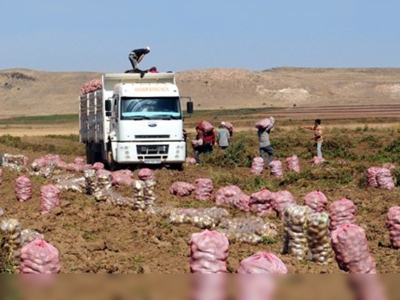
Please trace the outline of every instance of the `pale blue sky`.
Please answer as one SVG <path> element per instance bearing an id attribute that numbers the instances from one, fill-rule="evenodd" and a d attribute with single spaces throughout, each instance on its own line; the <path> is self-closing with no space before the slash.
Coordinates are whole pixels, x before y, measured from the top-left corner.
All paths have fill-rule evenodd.
<path id="1" fill-rule="evenodd" d="M 132 0 L 109 1 L 73 0 L 33 0 L 8 1 L 1 4 L 0 33 L 0 69 L 23 68 L 47 71 L 75 71 L 122 72 L 131 68 L 128 56 L 130 50 L 150 45 L 151 53 L 144 58 L 139 67 L 143 69 L 156 65 L 160 71 L 178 71 L 218 68 L 237 68 L 255 71 L 279 67 L 400 67 L 400 1 L 390 0 L 283 0 L 279 1 L 259 0 L 203 0 L 199 1 L 171 0 L 138 1 Z"/>

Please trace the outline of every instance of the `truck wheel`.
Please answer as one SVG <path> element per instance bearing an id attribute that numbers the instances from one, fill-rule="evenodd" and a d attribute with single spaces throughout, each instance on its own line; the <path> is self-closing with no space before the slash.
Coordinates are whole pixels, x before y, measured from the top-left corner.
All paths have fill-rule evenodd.
<path id="1" fill-rule="evenodd" d="M 174 170 L 183 171 L 184 167 L 183 169 L 183 164 L 181 163 L 179 164 L 174 164 L 170 165 L 170 169 Z"/>
<path id="2" fill-rule="evenodd" d="M 90 144 L 88 143 L 86 143 L 86 160 L 88 164 L 93 164 L 93 157 L 92 159 Z"/>
<path id="3" fill-rule="evenodd" d="M 119 168 L 119 164 L 114 160 L 113 155 L 111 150 L 110 148 L 107 152 L 107 164 L 110 171 L 114 171 L 118 169 Z"/>

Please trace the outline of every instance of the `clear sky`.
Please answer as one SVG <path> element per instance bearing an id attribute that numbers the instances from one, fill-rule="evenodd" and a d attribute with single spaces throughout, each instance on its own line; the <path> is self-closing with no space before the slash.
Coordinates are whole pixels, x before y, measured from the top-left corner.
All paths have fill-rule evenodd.
<path id="1" fill-rule="evenodd" d="M 400 0 L 394 0 L 242 0 L 150 0 L 146 1 L 126 0 L 113 1 L 97 0 L 24 0 L 16 1 L 8 0 L 1 3 L 0 32 L 0 69 L 23 68 L 46 71 L 68 71 L 121 72 L 131 68 L 128 55 L 131 50 L 151 46 L 151 51 L 138 66 L 144 70 L 154 65 L 161 71 L 178 71 L 218 68 L 236 68 L 258 71 L 278 67 L 321 67 L 344 68 L 400 67 Z"/>

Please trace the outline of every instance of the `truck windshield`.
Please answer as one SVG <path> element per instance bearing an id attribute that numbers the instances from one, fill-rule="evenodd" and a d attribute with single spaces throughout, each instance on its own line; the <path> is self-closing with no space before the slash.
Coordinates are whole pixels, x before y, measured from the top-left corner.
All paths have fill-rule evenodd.
<path id="1" fill-rule="evenodd" d="M 177 97 L 140 98 L 122 97 L 121 100 L 121 120 L 131 120 L 154 119 L 181 119 L 182 117 L 180 103 L 179 98 Z"/>

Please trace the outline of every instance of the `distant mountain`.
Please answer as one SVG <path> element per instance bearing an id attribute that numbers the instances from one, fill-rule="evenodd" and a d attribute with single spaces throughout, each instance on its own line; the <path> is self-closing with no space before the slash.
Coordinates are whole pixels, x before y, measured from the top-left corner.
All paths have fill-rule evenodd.
<path id="1" fill-rule="evenodd" d="M 325 106 L 330 105 L 385 104 L 400 103 L 400 68 L 342 69 L 290 68 L 278 68 L 261 71 L 249 71 L 241 69 L 209 69 L 178 72 L 176 79 L 182 96 L 190 96 L 196 109 L 227 109 L 257 107 Z M 50 72 L 25 69 L 8 69 L 0 71 L 0 117 L 60 114 L 69 114 L 78 113 L 78 100 L 81 86 L 92 79 L 101 78 L 101 73 L 95 72 Z"/>

